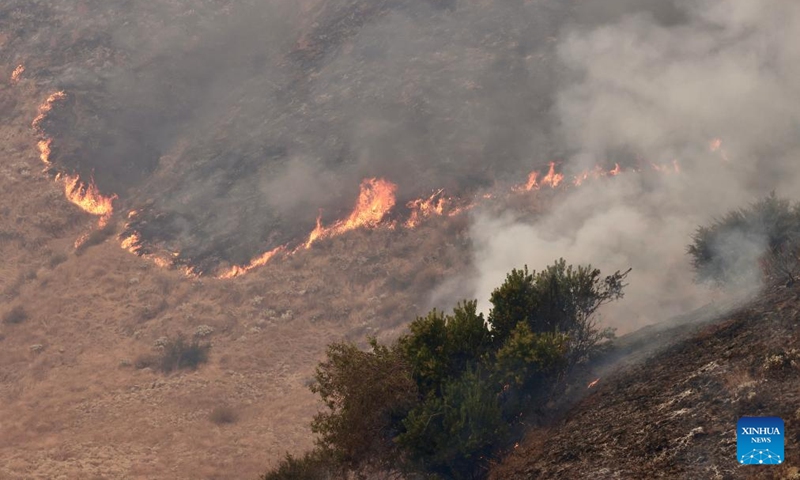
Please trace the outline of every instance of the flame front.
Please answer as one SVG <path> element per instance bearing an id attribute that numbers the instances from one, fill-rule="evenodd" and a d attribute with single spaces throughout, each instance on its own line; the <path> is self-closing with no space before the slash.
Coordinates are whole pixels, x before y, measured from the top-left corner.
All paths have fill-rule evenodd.
<path id="1" fill-rule="evenodd" d="M 58 91 L 53 93 L 47 98 L 43 104 L 39 106 L 37 115 L 32 122 L 32 126 L 37 133 L 44 136 L 40 125 L 54 107 L 56 103 L 66 100 L 67 96 L 64 91 Z"/>
<path id="2" fill-rule="evenodd" d="M 37 143 L 37 147 L 40 153 L 40 158 L 42 162 L 46 165 L 50 165 L 50 161 L 49 158 L 51 154 L 51 149 L 52 139 L 47 139 L 45 140 L 41 140 Z"/>
<path id="3" fill-rule="evenodd" d="M 16 67 L 12 73 L 11 77 L 11 81 L 14 85 L 20 81 L 22 75 L 25 71 L 25 67 L 22 63 Z"/>
<path id="4" fill-rule="evenodd" d="M 349 216 L 326 227 L 322 223 L 321 213 L 317 218 L 315 227 L 308 236 L 307 240 L 294 248 L 287 244 L 276 247 L 254 258 L 247 265 L 235 265 L 215 276 L 220 279 L 236 278 L 258 267 L 265 265 L 279 254 L 292 255 L 310 247 L 318 240 L 336 236 L 361 228 L 373 228 L 385 223 L 385 217 L 395 207 L 397 186 L 385 179 L 369 178 L 362 181 L 357 202 Z M 428 197 L 408 201 L 409 217 L 401 224 L 407 228 L 416 228 L 424 219 L 436 216 L 456 216 L 478 205 L 479 199 L 468 204 L 444 195 L 444 190 L 440 189 Z M 547 172 L 543 177 L 539 171 L 531 172 L 525 185 L 513 187 L 510 193 L 522 193 L 547 186 L 553 189 L 581 186 L 586 180 L 619 175 L 624 171 L 617 163 L 612 170 L 606 170 L 599 166 L 576 175 L 571 182 L 565 182 L 565 174 L 556 171 L 556 163 L 550 161 Z M 68 192 L 68 198 L 88 212 L 100 215 L 105 211 L 111 212 L 111 198 L 106 203 L 93 184 L 83 185 L 74 177 L 65 177 L 65 188 Z M 141 249 L 141 236 L 135 232 L 121 240 L 121 246 L 134 254 L 151 259 L 160 266 L 170 266 L 170 261 L 152 254 L 142 254 Z M 670 173 L 680 171 L 680 166 L 676 160 L 670 165 L 650 164 L 655 171 Z M 48 159 L 50 141 L 41 141 L 39 146 L 44 161 Z M 495 199 L 497 194 L 485 193 L 480 198 L 487 200 Z M 129 219 L 139 215 L 134 209 L 127 214 Z M 190 269 L 186 269 L 187 275 L 197 275 Z M 600 379 L 589 384 L 591 389 Z M 41 110 L 48 109 L 46 104 Z"/>
<path id="5" fill-rule="evenodd" d="M 100 216 L 99 223 L 100 228 L 105 226 L 113 213 L 113 202 L 117 197 L 116 195 L 108 196 L 102 195 L 93 180 L 88 182 L 83 182 L 78 175 L 62 174 L 56 175 L 55 179 L 62 182 L 66 198 L 72 203 L 91 215 Z M 47 166 L 51 166 L 52 139 L 47 137 L 41 125 L 57 103 L 64 101 L 67 97 L 63 91 L 57 91 L 50 95 L 38 109 L 38 114 L 32 122 L 32 127 L 41 138 L 37 143 L 41 161 Z"/>
<path id="6" fill-rule="evenodd" d="M 406 228 L 415 228 L 421 223 L 423 219 L 436 215 L 441 216 L 444 212 L 445 205 L 447 201 L 446 197 L 442 197 L 443 189 L 442 188 L 426 199 L 418 199 L 410 201 L 406 205 L 411 211 L 409 218 L 405 223 Z"/>
<path id="7" fill-rule="evenodd" d="M 134 231 L 124 238 L 120 236 L 121 240 L 120 244 L 122 248 L 140 257 L 153 261 L 159 268 L 167 268 L 173 264 L 170 260 L 158 255 L 152 254 L 146 254 L 141 251 L 141 235 L 137 232 Z M 195 276 L 194 272 L 189 268 L 186 268 L 185 272 L 187 276 Z M 136 211 L 130 211 L 127 218 L 131 218 L 136 215 Z M 172 253 L 172 257 L 177 257 L 179 253 Z M 124 230 L 129 230 L 129 225 L 126 225 Z"/>
<path id="8" fill-rule="evenodd" d="M 549 169 L 546 175 L 543 177 L 539 183 L 539 172 L 535 171 L 531 172 L 525 185 L 515 188 L 514 191 L 527 191 L 538 190 L 542 187 L 547 186 L 554 188 L 558 187 L 564 179 L 564 175 L 555 171 L 555 162 L 549 162 Z"/>
<path id="9" fill-rule="evenodd" d="M 71 202 L 86 212 L 93 215 L 101 217 L 101 221 L 108 218 L 113 212 L 112 201 L 117 198 L 116 195 L 109 197 L 101 195 L 94 182 L 83 183 L 77 175 L 60 175 L 55 178 L 63 180 L 66 198 Z"/>
<path id="10" fill-rule="evenodd" d="M 726 152 L 722 147 L 722 142 L 721 138 L 713 138 L 709 143 L 709 150 L 714 153 L 718 153 L 723 161 L 728 162 L 730 161 L 728 156 Z"/>
<path id="11" fill-rule="evenodd" d="M 305 248 L 309 248 L 314 242 L 320 239 L 338 235 L 362 227 L 372 227 L 377 226 L 394 206 L 396 202 L 396 185 L 384 179 L 369 178 L 362 181 L 358 200 L 354 209 L 348 218 L 339 221 L 328 227 L 324 227 L 321 222 L 321 217 L 318 216 L 316 226 L 305 243 Z"/>
<path id="12" fill-rule="evenodd" d="M 600 378 L 598 378 L 588 384 L 587 387 L 589 389 L 590 389 L 597 385 L 600 380 Z"/>
<path id="13" fill-rule="evenodd" d="M 681 170 L 680 165 L 676 159 L 672 160 L 671 164 L 661 164 L 651 163 L 651 167 L 656 171 L 662 173 L 680 173 Z"/>
<path id="14" fill-rule="evenodd" d="M 230 279 L 241 275 L 253 269 L 254 268 L 262 266 L 266 264 L 277 254 L 285 250 L 285 246 L 280 246 L 272 250 L 266 252 L 252 260 L 247 266 L 234 266 L 224 273 L 218 276 L 217 278 L 224 279 Z"/>

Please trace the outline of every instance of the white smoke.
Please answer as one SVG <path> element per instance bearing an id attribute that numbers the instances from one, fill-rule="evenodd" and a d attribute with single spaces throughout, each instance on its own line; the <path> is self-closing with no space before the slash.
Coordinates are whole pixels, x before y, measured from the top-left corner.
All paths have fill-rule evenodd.
<path id="1" fill-rule="evenodd" d="M 571 263 L 591 263 L 607 273 L 633 267 L 625 299 L 604 312 L 606 323 L 624 330 L 665 319 L 700 306 L 714 297 L 708 288 L 694 284 L 686 248 L 696 227 L 773 190 L 792 198 L 798 184 L 800 96 L 800 3 L 783 1 L 709 0 L 676 3 L 683 21 L 666 24 L 645 13 L 625 16 L 611 24 L 567 28 L 560 36 L 557 59 L 566 68 L 568 80 L 556 96 L 561 140 L 575 149 L 566 166 L 568 172 L 614 161 L 621 152 L 636 159 L 641 171 L 604 179 L 563 194 L 548 213 L 531 222 L 519 219 L 510 213 L 503 217 L 477 213 L 472 227 L 476 275 L 469 295 L 484 300 L 510 269 L 525 264 L 540 270 L 561 256 Z M 733 238 L 723 247 L 734 250 L 743 270 L 753 269 L 755 259 L 763 250 L 763 242 Z M 670 165 L 677 160 L 681 174 L 648 174 L 651 164 Z M 710 149 L 711 140 L 720 139 L 722 148 Z M 751 286 L 757 286 L 757 272 L 753 271 Z"/>

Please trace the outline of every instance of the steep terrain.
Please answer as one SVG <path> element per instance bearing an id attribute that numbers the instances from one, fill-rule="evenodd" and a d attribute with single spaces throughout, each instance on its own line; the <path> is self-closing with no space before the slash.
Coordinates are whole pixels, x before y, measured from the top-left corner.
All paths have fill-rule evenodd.
<path id="1" fill-rule="evenodd" d="M 186 277 L 181 271 L 165 269 L 123 250 L 114 234 L 78 252 L 73 245 L 76 239 L 96 229 L 96 220 L 65 199 L 62 185 L 43 171 L 30 127 L 42 95 L 23 80 L 18 85 L 2 84 L 0 98 L 8 114 L 0 129 L 2 157 L 0 183 L 0 293 L 0 316 L 22 306 L 27 318 L 0 324 L 0 478 L 254 478 L 286 452 L 300 453 L 312 445 L 306 422 L 318 407 L 306 385 L 327 344 L 340 339 L 363 341 L 366 335 L 391 336 L 393 331 L 427 308 L 420 302 L 439 280 L 466 265 L 464 219 L 442 219 L 409 232 L 380 229 L 361 231 L 319 242 L 312 249 L 233 280 Z M 169 375 L 135 366 L 138 357 L 153 353 L 158 338 L 180 334 L 212 342 L 210 361 L 195 372 L 182 370 Z M 210 414 L 219 406 L 231 408 L 237 419 L 232 423 L 214 423 Z M 3 78 L 8 78 L 13 68 L 5 65 Z"/>
<path id="2" fill-rule="evenodd" d="M 544 0 L 504 2 L 433 0 L 165 0 L 160 2 L 7 0 L 0 5 L 0 390 L 0 478 L 254 478 L 287 453 L 301 454 L 313 444 L 307 424 L 319 405 L 307 387 L 327 344 L 339 340 L 394 339 L 410 320 L 434 305 L 448 307 L 479 278 L 509 270 L 475 245 L 495 237 L 515 268 L 544 256 L 614 263 L 611 268 L 626 268 L 635 259 L 668 278 L 639 292 L 675 291 L 679 295 L 650 302 L 649 315 L 623 319 L 628 326 L 646 324 L 708 301 L 702 293 L 687 298 L 680 282 L 689 281 L 682 251 L 691 227 L 755 190 L 742 190 L 705 166 L 721 164 L 769 190 L 796 177 L 778 169 L 765 176 L 747 155 L 773 151 L 756 142 L 737 159 L 737 132 L 770 139 L 744 120 L 761 117 L 721 113 L 711 117 L 742 120 L 741 128 L 721 129 L 715 120 L 699 126 L 684 119 L 731 104 L 729 98 L 756 98 L 787 111 L 769 96 L 693 94 L 685 103 L 661 92 L 670 83 L 646 82 L 669 105 L 668 116 L 657 110 L 649 119 L 677 119 L 692 135 L 675 137 L 673 150 L 636 129 L 670 133 L 676 125 L 600 118 L 602 124 L 631 130 L 591 153 L 567 127 L 592 132 L 556 108 L 567 86 L 598 73 L 563 63 L 586 43 L 588 58 L 620 49 L 575 37 L 565 45 L 559 28 L 566 23 L 588 29 L 639 13 L 650 33 L 689 21 L 680 8 L 660 0 L 624 0 L 595 3 Z M 716 323 L 645 331 L 622 340 L 623 357 L 561 423 L 534 432 L 494 474 L 496 478 L 581 477 L 742 476 L 750 471 L 725 462 L 732 454 L 732 419 L 741 414 L 782 414 L 791 430 L 797 427 L 796 371 L 782 365 L 797 341 L 795 290 L 785 288 Z M 179 334 L 211 344 L 210 359 L 198 369 L 162 373 L 141 361 Z M 366 221 L 347 223 L 364 185 L 390 185 L 391 200 L 366 205 Z M 586 235 L 553 221 L 531 226 L 554 245 L 510 227 L 545 213 L 591 227 Z M 661 70 L 646 62 L 632 71 L 609 69 L 622 80 Z M 559 211 L 552 202 L 565 191 L 591 190 Z M 563 252 L 563 239 L 587 241 L 594 248 Z M 567 112 L 582 120 L 592 111 L 579 101 Z M 798 455 L 789 441 L 789 463 L 775 471 L 788 475 Z M 777 116 L 792 142 L 795 119 Z M 625 83 L 610 82 L 611 90 L 629 98 Z M 630 237 L 609 235 L 609 224 L 630 232 Z M 704 41 L 699 55 L 724 50 Z M 617 182 L 612 189 L 590 184 L 597 179 Z M 571 88 L 582 99 L 593 97 L 581 88 Z M 646 94 L 634 107 L 653 104 Z M 772 110 L 736 104 L 743 111 Z M 789 54 L 779 64 L 798 65 Z M 649 140 L 629 149 L 632 138 Z M 654 255 L 652 238 L 664 245 Z"/>
<path id="3" fill-rule="evenodd" d="M 796 478 L 800 461 L 800 355 L 800 290 L 796 286 L 771 290 L 747 305 L 711 321 L 695 322 L 663 329 L 649 328 L 628 337 L 629 349 L 636 351 L 649 344 L 660 346 L 635 362 L 630 357 L 611 373 L 603 374 L 593 392 L 551 426 L 528 430 L 524 441 L 491 472 L 490 479 L 580 478 L 609 479 L 658 478 L 711 479 L 756 478 Z M 736 421 L 743 416 L 780 416 L 786 423 L 786 461 L 783 465 L 763 467 L 739 465 L 736 460 Z"/>

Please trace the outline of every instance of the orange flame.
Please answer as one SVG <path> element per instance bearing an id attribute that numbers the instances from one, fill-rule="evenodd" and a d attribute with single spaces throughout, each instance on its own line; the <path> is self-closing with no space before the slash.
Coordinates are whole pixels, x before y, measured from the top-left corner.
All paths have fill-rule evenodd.
<path id="1" fill-rule="evenodd" d="M 514 191 L 527 191 L 538 190 L 542 187 L 547 186 L 554 188 L 558 187 L 564 179 L 564 175 L 555 171 L 555 162 L 550 162 L 548 173 L 539 181 L 539 171 L 534 171 L 529 174 L 526 184 L 524 185 L 513 188 Z"/>
<path id="2" fill-rule="evenodd" d="M 91 215 L 99 216 L 99 227 L 105 227 L 113 212 L 113 201 L 118 197 L 114 195 L 108 197 L 102 195 L 93 181 L 83 183 L 78 175 L 58 174 L 55 181 L 62 181 L 66 198 L 72 203 Z M 44 137 L 41 124 L 57 103 L 66 99 L 66 94 L 62 91 L 58 91 L 51 94 L 38 109 L 38 114 L 32 122 L 32 126 L 40 136 Z M 45 165 L 51 165 L 50 157 L 51 153 L 52 139 L 48 138 L 42 138 L 37 143 L 37 147 L 40 153 L 40 158 Z M 81 238 L 75 244 L 80 245 Z"/>
<path id="3" fill-rule="evenodd" d="M 590 389 L 597 385 L 600 380 L 600 378 L 598 378 L 588 384 L 587 387 L 588 388 Z"/>
<path id="4" fill-rule="evenodd" d="M 134 232 L 124 238 L 121 237 L 121 247 L 126 250 L 136 255 L 154 262 L 159 268 L 167 268 L 172 265 L 171 261 L 158 255 L 152 254 L 143 254 L 141 251 L 141 237 L 138 232 Z M 195 276 L 194 272 L 190 268 L 186 268 L 184 271 L 187 276 Z M 128 215 L 129 219 L 136 214 L 136 211 L 131 211 Z M 174 258 L 179 255 L 178 253 L 171 253 Z M 124 228 L 128 230 L 128 225 Z"/>
<path id="5" fill-rule="evenodd" d="M 64 181 L 64 189 L 66 197 L 69 201 L 91 215 L 100 216 L 99 225 L 101 227 L 105 226 L 113 212 L 113 201 L 117 198 L 116 194 L 110 197 L 102 196 L 93 181 L 86 183 L 81 182 L 77 175 L 65 175 L 58 175 L 55 179 Z"/>
<path id="6" fill-rule="evenodd" d="M 18 83 L 21 78 L 22 75 L 25 71 L 25 67 L 22 63 L 16 67 L 12 73 L 11 78 L 11 82 L 14 84 Z"/>
<path id="7" fill-rule="evenodd" d="M 447 199 L 442 196 L 443 190 L 442 188 L 426 199 L 418 199 L 408 202 L 407 206 L 411 211 L 410 217 L 405 223 L 406 228 L 413 228 L 419 225 L 423 219 L 434 215 L 441 216 L 444 212 L 444 210 Z"/>
<path id="8" fill-rule="evenodd" d="M 37 143 L 37 147 L 40 153 L 40 158 L 44 164 L 49 165 L 50 163 L 49 156 L 50 158 L 52 139 L 47 139 L 45 140 L 41 140 Z"/>
<path id="9" fill-rule="evenodd" d="M 73 246 L 76 250 L 80 248 L 89 238 L 90 234 L 87 232 L 82 235 L 76 239 L 73 245 Z"/>
<path id="10" fill-rule="evenodd" d="M 65 100 L 67 97 L 66 93 L 62 91 L 58 91 L 53 93 L 47 98 L 43 104 L 39 106 L 37 115 L 32 122 L 32 126 L 37 132 L 41 134 L 41 122 L 45 119 L 47 115 L 53 108 L 56 103 Z"/>
<path id="11" fill-rule="evenodd" d="M 378 225 L 386 214 L 394 207 L 396 201 L 395 194 L 397 185 L 383 179 L 372 178 L 363 180 L 360 187 L 360 194 L 354 210 L 347 219 L 341 220 L 328 227 L 321 226 L 321 217 L 317 217 L 317 224 L 304 245 L 307 249 L 316 241 L 323 238 L 334 236 L 365 226 L 373 227 Z"/>
<path id="12" fill-rule="evenodd" d="M 651 163 L 651 167 L 656 171 L 662 173 L 680 173 L 681 170 L 678 162 L 675 158 L 670 165 Z"/>
<path id="13" fill-rule="evenodd" d="M 224 279 L 230 279 L 241 275 L 255 268 L 266 264 L 276 255 L 285 249 L 285 246 L 280 246 L 266 252 L 252 260 L 247 266 L 233 266 L 226 272 L 218 276 L 217 278 Z"/>
<path id="14" fill-rule="evenodd" d="M 555 188 L 561 183 L 564 178 L 563 174 L 555 172 L 555 162 L 550 162 L 548 174 L 542 179 L 541 186 L 549 185 L 551 188 Z"/>
<path id="15" fill-rule="evenodd" d="M 709 150 L 714 153 L 719 153 L 721 159 L 726 162 L 730 161 L 725 150 L 722 147 L 722 142 L 721 138 L 715 138 L 710 141 L 709 146 Z"/>
<path id="16" fill-rule="evenodd" d="M 121 243 L 121 247 L 126 250 L 137 255 L 139 251 L 139 246 L 141 239 L 140 235 L 136 231 L 129 236 L 123 239 Z"/>
<path id="17" fill-rule="evenodd" d="M 539 188 L 537 181 L 539 173 L 536 171 L 532 171 L 529 175 L 526 184 L 519 189 L 523 191 L 529 191 L 534 190 Z"/>

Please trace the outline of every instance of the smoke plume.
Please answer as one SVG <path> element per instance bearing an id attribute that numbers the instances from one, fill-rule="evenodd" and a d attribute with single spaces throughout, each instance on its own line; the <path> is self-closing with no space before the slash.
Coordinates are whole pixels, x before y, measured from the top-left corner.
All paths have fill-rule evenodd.
<path id="1" fill-rule="evenodd" d="M 228 264 L 242 265 L 263 252 L 304 238 L 315 226 L 319 211 L 326 226 L 348 214 L 363 178 L 380 177 L 397 184 L 397 206 L 443 187 L 451 195 L 467 197 L 499 183 L 518 183 L 553 160 L 567 177 L 588 168 L 621 166 L 624 173 L 559 193 L 548 212 L 532 220 L 510 209 L 502 214 L 475 211 L 472 228 L 476 274 L 441 290 L 483 300 L 509 269 L 527 263 L 538 270 L 559 257 L 612 270 L 633 267 L 627 299 L 608 315 L 610 324 L 646 322 L 694 307 L 709 294 L 695 285 L 684 252 L 693 229 L 715 216 L 773 190 L 791 197 L 798 180 L 798 114 L 800 59 L 800 5 L 779 0 L 755 3 L 744 0 L 598 0 L 594 1 L 368 0 L 172 0 L 164 2 L 72 0 L 50 4 L 11 0 L 3 8 L 3 28 L 23 23 L 28 13 L 36 18 L 2 54 L 7 62 L 26 62 L 26 74 L 48 90 L 65 90 L 67 98 L 40 127 L 52 138 L 50 159 L 58 169 L 94 178 L 102 193 L 118 195 L 120 211 L 136 210 L 131 227 L 141 235 L 141 252 L 161 248 L 203 273 Z M 724 247 L 733 259 L 756 255 L 763 246 L 733 238 Z"/>
<path id="2" fill-rule="evenodd" d="M 771 1 L 756 4 L 742 0 L 706 0 L 697 2 L 660 2 L 660 9 L 630 13 L 589 26 L 580 23 L 566 26 L 558 35 L 557 64 L 565 70 L 566 81 L 557 90 L 554 103 L 559 141 L 570 148 L 566 168 L 578 169 L 609 161 L 634 158 L 639 164 L 679 165 L 680 175 L 634 175 L 630 173 L 569 192 L 554 208 L 534 221 L 521 221 L 509 213 L 503 218 L 478 213 L 474 219 L 476 278 L 472 295 L 482 299 L 502 281 L 506 272 L 525 263 L 540 269 L 562 255 L 573 263 L 591 263 L 607 272 L 633 267 L 626 299 L 604 313 L 609 324 L 627 329 L 688 311 L 714 297 L 704 287 L 693 284 L 686 248 L 696 227 L 774 190 L 790 198 L 797 198 L 800 112 L 796 109 L 800 88 L 795 80 L 800 68 L 800 5 L 791 2 Z M 765 243 L 757 238 L 733 235 L 718 246 L 725 258 L 751 278 L 751 287 L 759 285 L 755 259 L 764 251 Z M 602 2 L 591 2 L 596 12 L 603 12 Z"/>

